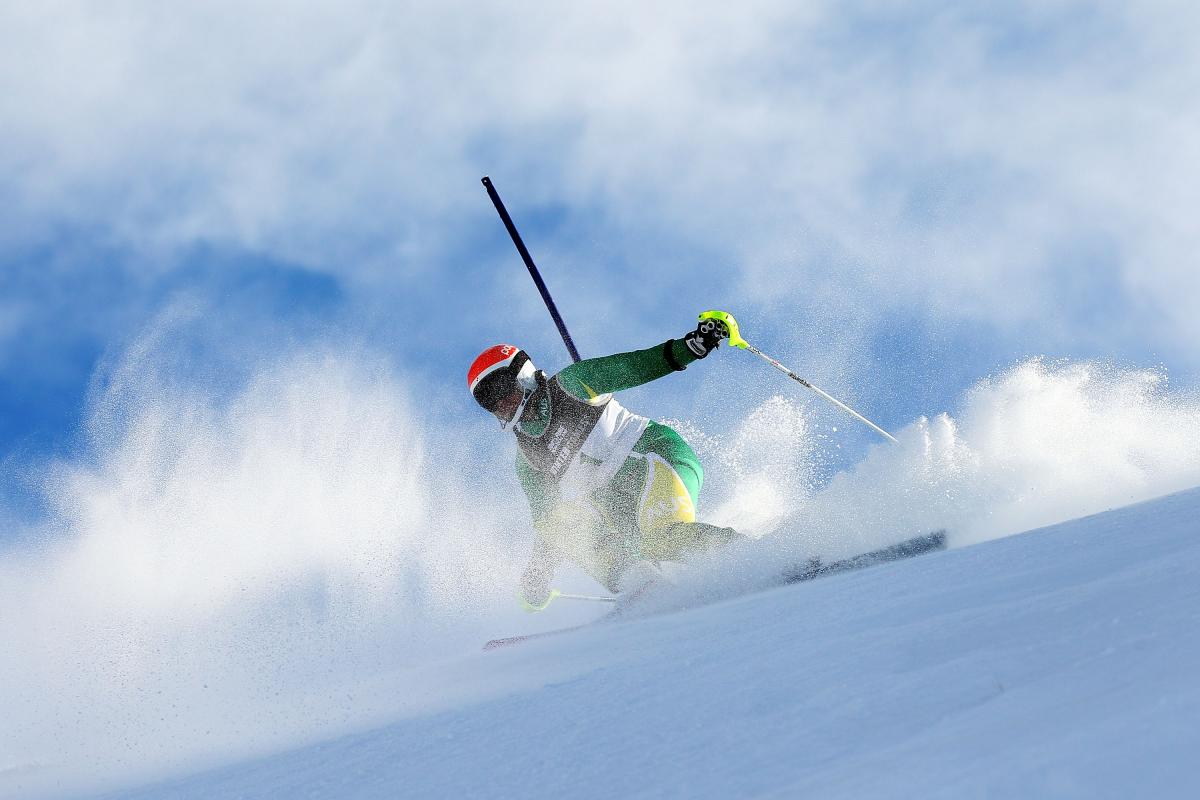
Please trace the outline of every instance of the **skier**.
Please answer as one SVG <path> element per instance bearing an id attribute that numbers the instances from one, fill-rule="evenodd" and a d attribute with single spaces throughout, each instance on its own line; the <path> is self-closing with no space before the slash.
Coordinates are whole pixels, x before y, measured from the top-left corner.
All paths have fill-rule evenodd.
<path id="1" fill-rule="evenodd" d="M 707 311 L 694 331 L 651 348 L 580 361 L 551 377 L 536 368 L 525 351 L 508 343 L 492 346 L 476 357 L 467 374 L 468 385 L 476 401 L 499 419 L 503 430 L 513 430 L 519 447 L 515 467 L 530 506 L 536 535 L 532 555 L 521 579 L 520 596 L 527 610 L 541 610 L 551 601 L 550 581 L 559 562 L 570 559 L 614 594 L 644 586 L 657 576 L 659 562 L 678 560 L 740 538 L 734 530 L 696 522 L 696 507 L 704 472 L 694 451 L 674 429 L 627 411 L 612 394 L 658 379 L 712 353 L 737 325 L 730 315 Z"/>

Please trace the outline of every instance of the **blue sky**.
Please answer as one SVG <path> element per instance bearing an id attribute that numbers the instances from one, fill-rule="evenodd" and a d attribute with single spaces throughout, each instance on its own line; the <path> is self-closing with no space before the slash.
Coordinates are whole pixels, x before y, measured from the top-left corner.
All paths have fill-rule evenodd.
<path id="1" fill-rule="evenodd" d="M 1196 386 L 1200 329 L 1200 236 L 1193 221 L 1200 196 L 1197 11 L 1174 3 L 1016 3 L 962 10 L 957 3 L 876 3 L 622 4 L 405 4 L 352 0 L 340 6 L 210 3 L 159 5 L 131 0 L 99 7 L 78 3 L 8 4 L 0 13 L 0 299 L 0 460 L 5 508 L 36 515 L 39 477 L 46 460 L 84 456 L 83 411 L 113 365 L 155 325 L 170 332 L 155 350 L 160 376 L 217 395 L 287 348 L 326 346 L 386 359 L 441 425 L 475 412 L 460 387 L 470 357 L 495 340 L 518 341 L 549 369 L 566 363 L 558 338 L 478 180 L 489 173 L 513 212 L 585 356 L 651 345 L 688 330 L 696 312 L 715 305 L 738 313 L 749 339 L 891 428 L 953 407 L 966 387 L 1024 357 L 1102 359 L 1167 369 L 1174 386 Z M 718 431 L 774 392 L 794 390 L 748 356 L 727 353 L 675 380 L 632 392 L 627 403 L 652 416 L 698 418 Z M 845 435 L 846 460 L 861 452 L 870 436 L 829 415 Z M 183 323 L 164 324 L 181 305 L 198 310 Z"/>

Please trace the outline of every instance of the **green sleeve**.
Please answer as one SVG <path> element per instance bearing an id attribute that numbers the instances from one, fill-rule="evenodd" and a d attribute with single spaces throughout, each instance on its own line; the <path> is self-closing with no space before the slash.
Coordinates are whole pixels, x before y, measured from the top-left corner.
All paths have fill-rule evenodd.
<path id="1" fill-rule="evenodd" d="M 557 502 L 557 487 L 543 476 L 534 470 L 524 455 L 518 450 L 516 458 L 516 470 L 519 481 L 527 497 L 534 523 L 541 520 L 553 507 Z"/>
<path id="2" fill-rule="evenodd" d="M 588 400 L 600 395 L 632 388 L 662 377 L 685 367 L 697 359 L 681 340 L 669 340 L 664 343 L 647 349 L 582 360 L 563 369 L 556 377 L 563 389 L 579 399 Z"/>

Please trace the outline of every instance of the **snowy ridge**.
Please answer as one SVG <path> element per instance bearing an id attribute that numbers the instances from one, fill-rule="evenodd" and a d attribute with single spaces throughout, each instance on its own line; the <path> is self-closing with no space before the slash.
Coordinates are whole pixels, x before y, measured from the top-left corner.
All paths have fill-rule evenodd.
<path id="1" fill-rule="evenodd" d="M 860 796 L 1041 796 L 1074 797 L 1191 796 L 1200 788 L 1190 761 L 1200 742 L 1200 626 L 1200 488 L 1020 535 L 655 617 L 588 629 L 523 647 L 453 660 L 438 668 L 448 684 L 473 681 L 489 687 L 485 695 L 349 736 L 115 796 L 143 798 L 481 796 L 611 797 Z"/>

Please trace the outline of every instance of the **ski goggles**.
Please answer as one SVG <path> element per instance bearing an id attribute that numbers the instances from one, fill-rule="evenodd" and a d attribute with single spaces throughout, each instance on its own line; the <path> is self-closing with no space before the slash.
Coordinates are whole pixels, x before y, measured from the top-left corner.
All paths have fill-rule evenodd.
<path id="1" fill-rule="evenodd" d="M 536 369 L 531 361 L 527 361 L 520 369 L 516 377 L 516 384 L 521 390 L 521 397 L 511 415 L 506 418 L 498 413 L 496 414 L 500 420 L 502 431 L 507 431 L 513 428 L 520 419 L 530 399 L 537 388 Z M 497 407 L 497 412 L 501 410 Z"/>

